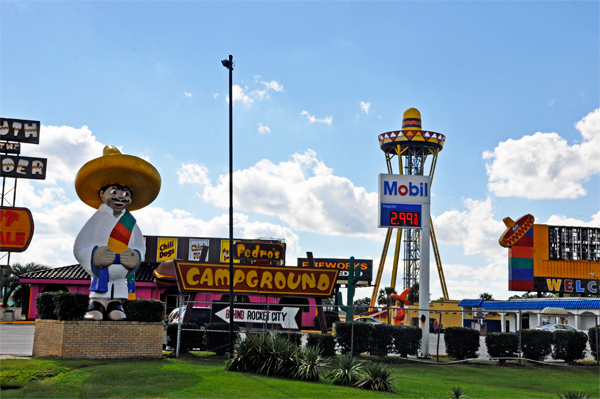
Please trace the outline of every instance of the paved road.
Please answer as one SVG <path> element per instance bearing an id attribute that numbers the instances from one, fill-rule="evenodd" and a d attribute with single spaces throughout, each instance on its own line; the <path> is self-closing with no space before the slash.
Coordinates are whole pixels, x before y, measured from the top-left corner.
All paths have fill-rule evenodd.
<path id="1" fill-rule="evenodd" d="M 5 356 L 28 357 L 32 356 L 32 350 L 33 346 L 35 325 L 31 324 L 4 324 L 0 324 L 0 356 Z"/>

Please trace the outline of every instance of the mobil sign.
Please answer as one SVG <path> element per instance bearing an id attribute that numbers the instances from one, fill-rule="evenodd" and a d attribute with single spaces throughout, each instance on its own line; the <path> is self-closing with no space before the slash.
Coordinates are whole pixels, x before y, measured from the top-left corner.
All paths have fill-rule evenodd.
<path id="1" fill-rule="evenodd" d="M 381 203 L 404 204 L 430 204 L 430 177 L 421 175 L 409 175 L 379 174 L 379 199 Z"/>
<path id="2" fill-rule="evenodd" d="M 378 223 L 379 227 L 390 228 L 421 228 L 428 225 L 429 217 L 430 191 L 430 177 L 421 175 L 407 175 L 379 174 L 379 212 Z"/>

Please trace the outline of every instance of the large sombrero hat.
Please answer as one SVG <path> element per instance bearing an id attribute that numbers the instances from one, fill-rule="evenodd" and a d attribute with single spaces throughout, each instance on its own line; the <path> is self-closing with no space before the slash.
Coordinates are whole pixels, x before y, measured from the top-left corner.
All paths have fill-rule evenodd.
<path id="1" fill-rule="evenodd" d="M 75 181 L 75 188 L 78 196 L 86 204 L 96 209 L 102 204 L 99 194 L 100 189 L 110 184 L 118 184 L 130 188 L 132 192 L 132 202 L 127 210 L 138 210 L 152 203 L 158 195 L 161 185 L 161 177 L 157 170 L 148 162 L 138 157 L 122 154 L 115 146 L 106 146 L 103 151 L 103 155 L 84 164 L 77 174 Z"/>

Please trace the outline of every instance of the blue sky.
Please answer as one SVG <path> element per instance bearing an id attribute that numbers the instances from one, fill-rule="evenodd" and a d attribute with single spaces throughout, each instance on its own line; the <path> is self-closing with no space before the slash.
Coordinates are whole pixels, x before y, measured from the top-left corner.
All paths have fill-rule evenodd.
<path id="1" fill-rule="evenodd" d="M 41 145 L 23 145 L 22 155 L 48 157 L 47 179 L 42 182 L 20 179 L 16 205 L 32 209 L 37 229 L 30 249 L 10 260 L 59 266 L 76 263 L 71 251 L 75 235 L 93 211 L 77 198 L 72 182 L 77 171 L 88 160 L 100 156 L 104 144 L 118 145 L 124 153 L 144 157 L 159 169 L 163 182 L 161 193 L 151 207 L 135 212 L 144 234 L 227 237 L 228 107 L 228 73 L 220 61 L 234 55 L 234 133 L 235 235 L 242 238 L 281 237 L 288 243 L 288 264 L 311 250 L 317 257 L 372 258 L 379 264 L 385 231 L 377 228 L 377 174 L 387 172 L 377 134 L 400 129 L 404 110 L 413 106 L 421 111 L 423 129 L 443 133 L 448 141 L 439 156 L 433 184 L 431 209 L 451 299 L 461 299 L 489 292 L 499 299 L 508 298 L 507 251 L 496 243 L 504 228 L 501 219 L 532 213 L 538 223 L 600 226 L 600 5 L 593 1 L 543 2 L 282 2 L 120 1 L 54 2 L 2 1 L 0 5 L 0 112 L 3 117 L 42 121 Z M 431 299 L 441 297 L 440 284 L 432 267 Z M 391 258 L 386 264 L 382 285 L 390 285 Z M 370 289 L 360 289 L 356 297 L 370 296 Z"/>

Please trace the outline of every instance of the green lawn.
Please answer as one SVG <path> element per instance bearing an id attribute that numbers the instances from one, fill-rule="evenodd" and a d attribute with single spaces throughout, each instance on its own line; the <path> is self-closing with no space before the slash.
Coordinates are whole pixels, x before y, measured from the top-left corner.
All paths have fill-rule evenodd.
<path id="1" fill-rule="evenodd" d="M 558 398 L 557 393 L 567 390 L 585 391 L 593 398 L 600 398 L 600 371 L 598 367 L 586 366 L 561 367 L 533 366 L 518 367 L 514 365 L 501 367 L 496 364 L 474 365 L 435 365 L 413 364 L 392 365 L 397 389 L 395 394 L 373 392 L 358 389 L 332 386 L 323 381 L 319 383 L 306 383 L 224 371 L 224 361 L 210 357 L 202 358 L 189 356 L 178 359 L 148 360 L 69 360 L 50 358 L 16 359 L 5 359 L 0 361 L 0 377 L 3 386 L 22 385 L 20 389 L 2 390 L 0 397 L 7 398 L 180 398 L 385 398 L 393 397 L 408 398 L 449 398 L 451 387 L 460 386 L 467 389 L 467 398 Z"/>

